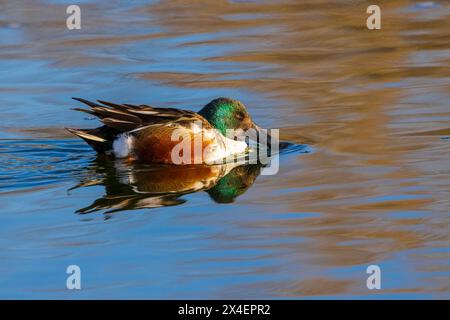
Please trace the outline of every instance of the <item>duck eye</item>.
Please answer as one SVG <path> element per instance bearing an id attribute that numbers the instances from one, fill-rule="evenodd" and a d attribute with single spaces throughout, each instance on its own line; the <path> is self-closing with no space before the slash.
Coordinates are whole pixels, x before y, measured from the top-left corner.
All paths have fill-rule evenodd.
<path id="1" fill-rule="evenodd" d="M 241 113 L 237 113 L 235 117 L 237 118 L 235 119 L 242 120 L 244 119 L 244 115 Z"/>

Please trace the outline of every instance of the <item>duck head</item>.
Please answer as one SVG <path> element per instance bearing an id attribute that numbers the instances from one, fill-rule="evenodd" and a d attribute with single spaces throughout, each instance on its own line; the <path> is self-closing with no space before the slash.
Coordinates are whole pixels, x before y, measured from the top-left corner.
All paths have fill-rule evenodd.
<path id="1" fill-rule="evenodd" d="M 253 121 L 244 104 L 237 100 L 222 97 L 213 100 L 203 107 L 198 113 L 208 120 L 210 124 L 216 128 L 222 135 L 226 135 L 227 128 L 235 130 L 241 129 L 245 131 L 252 128 L 259 132 L 260 128 Z"/>

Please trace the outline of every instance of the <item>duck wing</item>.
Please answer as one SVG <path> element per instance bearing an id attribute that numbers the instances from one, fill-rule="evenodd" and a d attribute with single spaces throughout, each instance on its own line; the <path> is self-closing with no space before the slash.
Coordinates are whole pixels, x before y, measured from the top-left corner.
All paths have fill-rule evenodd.
<path id="1" fill-rule="evenodd" d="M 88 106 L 90 109 L 74 108 L 75 110 L 87 113 L 95 116 L 106 126 L 119 132 L 126 132 L 150 125 L 185 122 L 190 123 L 194 121 L 200 121 L 205 125 L 210 126 L 208 122 L 205 118 L 193 111 L 173 108 L 160 108 L 147 105 L 120 104 L 99 100 L 96 102 L 89 101 L 81 98 L 72 98 L 81 102 Z"/>

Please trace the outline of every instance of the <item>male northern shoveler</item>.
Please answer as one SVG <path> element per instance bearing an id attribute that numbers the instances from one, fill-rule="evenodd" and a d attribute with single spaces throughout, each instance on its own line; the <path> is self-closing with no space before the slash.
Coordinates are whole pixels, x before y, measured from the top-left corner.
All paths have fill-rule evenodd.
<path id="1" fill-rule="evenodd" d="M 198 113 L 191 111 L 172 108 L 158 108 L 146 105 L 117 104 L 99 100 L 97 103 L 78 98 L 72 98 L 87 105 L 90 109 L 75 108 L 74 110 L 82 111 L 97 117 L 105 125 L 94 129 L 66 129 L 72 133 L 83 139 L 99 153 L 112 155 L 118 158 L 127 158 L 149 163 L 162 163 L 179 164 L 206 163 L 210 164 L 236 154 L 244 153 L 248 147 L 245 141 L 234 140 L 226 137 L 227 130 L 232 129 L 236 130 L 240 129 L 244 132 L 251 128 L 259 131 L 260 129 L 253 121 L 245 107 L 242 103 L 236 100 L 227 98 L 220 98 L 213 100 L 203 107 Z M 185 148 L 181 150 L 175 149 L 182 156 L 174 161 L 173 155 L 174 149 L 187 144 L 182 145 L 179 140 L 173 137 L 184 138 L 189 138 L 188 151 L 192 146 L 192 151 L 188 155 Z M 196 141 L 200 141 L 201 152 L 194 153 Z"/>

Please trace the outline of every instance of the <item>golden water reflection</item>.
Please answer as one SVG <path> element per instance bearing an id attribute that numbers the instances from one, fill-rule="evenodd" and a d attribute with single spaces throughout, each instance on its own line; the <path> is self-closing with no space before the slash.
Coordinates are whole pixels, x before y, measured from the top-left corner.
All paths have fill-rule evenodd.
<path id="1" fill-rule="evenodd" d="M 156 282 L 165 274 L 164 291 L 171 297 L 244 298 L 279 297 L 450 297 L 450 234 L 449 230 L 450 186 L 449 126 L 450 120 L 450 6 L 448 1 L 377 0 L 382 10 L 382 30 L 372 31 L 366 29 L 366 8 L 372 1 L 323 0 L 287 1 L 175 1 L 132 2 L 119 6 L 115 3 L 82 3 L 83 25 L 81 32 L 65 31 L 64 4 L 53 1 L 26 1 L 28 10 L 23 10 L 13 2 L 1 2 L 0 25 L 5 36 L 0 44 L 0 59 L 9 79 L 0 81 L 1 133 L 13 136 L 21 134 L 35 137 L 34 128 L 93 127 L 98 124 L 72 114 L 70 96 L 119 102 L 146 103 L 163 107 L 184 107 L 197 110 L 216 96 L 230 96 L 244 101 L 255 121 L 265 127 L 280 128 L 282 140 L 310 145 L 314 152 L 282 154 L 279 173 L 274 176 L 257 176 L 256 171 L 243 181 L 243 192 L 232 203 L 220 204 L 203 198 L 204 192 L 188 193 L 189 202 L 181 203 L 192 186 L 182 190 L 182 196 L 142 197 L 139 189 L 154 188 L 161 177 L 156 170 L 122 183 L 116 168 L 104 169 L 109 164 L 86 161 L 80 172 L 89 167 L 96 171 L 105 190 L 78 188 L 60 200 L 65 211 L 122 210 L 181 204 L 149 211 L 153 213 L 177 213 L 177 218 L 162 218 L 153 233 L 141 236 L 149 247 L 128 258 L 138 265 L 160 263 L 167 273 L 146 270 L 145 276 Z M 383 271 L 383 291 L 367 291 L 365 268 L 371 264 L 379 264 Z M 179 235 L 154 245 L 158 229 L 175 232 L 186 225 L 192 226 L 181 241 Z M 133 233 L 109 252 L 110 261 L 115 261 L 115 254 L 128 250 Z M 33 200 L 29 205 L 35 211 L 51 211 L 51 202 Z M 172 255 L 149 256 L 157 248 L 179 253 L 175 262 Z M 69 140 L 67 135 L 49 128 L 48 137 Z M 17 198 L 7 198 L 3 204 L 14 213 Z M 75 183 L 61 182 L 64 192 Z M 148 217 L 146 228 L 156 227 Z M 149 285 L 148 296 L 157 290 Z M 26 128 L 17 128 L 17 123 L 26 124 Z"/>

